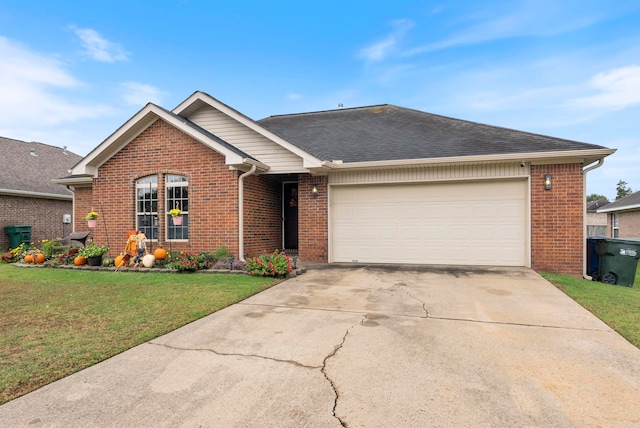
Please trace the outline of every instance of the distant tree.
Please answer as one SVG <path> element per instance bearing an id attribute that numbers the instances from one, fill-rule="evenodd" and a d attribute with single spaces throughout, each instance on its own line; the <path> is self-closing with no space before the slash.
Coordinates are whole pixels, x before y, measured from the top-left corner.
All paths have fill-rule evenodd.
<path id="1" fill-rule="evenodd" d="M 617 183 L 616 188 L 617 193 L 616 197 L 616 201 L 627 196 L 634 192 L 632 190 L 628 185 L 628 183 L 622 180 L 621 180 Z"/>
<path id="2" fill-rule="evenodd" d="M 599 200 L 604 200 L 607 202 L 609 202 L 608 198 L 606 196 L 593 193 L 587 196 L 587 202 L 591 202 Z"/>

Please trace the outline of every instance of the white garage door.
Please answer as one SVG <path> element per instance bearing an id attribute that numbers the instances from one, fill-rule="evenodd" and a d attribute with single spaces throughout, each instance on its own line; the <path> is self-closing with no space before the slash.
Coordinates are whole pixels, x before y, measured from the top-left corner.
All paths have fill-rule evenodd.
<path id="1" fill-rule="evenodd" d="M 526 254 L 526 181 L 522 180 L 472 182 L 458 183 L 336 186 L 331 188 L 331 259 L 335 262 L 405 263 L 509 266 L 525 266 Z"/>

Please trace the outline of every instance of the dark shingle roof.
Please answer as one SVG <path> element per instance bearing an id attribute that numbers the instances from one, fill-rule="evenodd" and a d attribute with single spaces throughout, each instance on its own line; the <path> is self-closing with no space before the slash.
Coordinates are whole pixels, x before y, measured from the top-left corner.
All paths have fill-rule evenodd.
<path id="1" fill-rule="evenodd" d="M 607 200 L 601 199 L 600 200 L 590 201 L 587 202 L 586 210 L 589 211 L 594 211 L 607 205 L 611 203 Z"/>
<path id="2" fill-rule="evenodd" d="M 620 211 L 631 208 L 635 208 L 640 206 L 640 191 L 638 191 L 618 200 L 617 200 L 601 208 L 605 208 L 607 212 L 608 211 Z"/>
<path id="3" fill-rule="evenodd" d="M 0 159 L 0 189 L 22 192 L 29 192 L 69 196 L 70 192 L 63 186 L 50 181 L 68 175 L 68 170 L 82 159 L 82 157 L 61 148 L 35 142 L 27 142 L 0 137 L 0 148 L 2 155 Z"/>
<path id="4" fill-rule="evenodd" d="M 599 149 L 605 149 L 599 146 L 446 117 L 386 104 L 374 106 L 288 115 L 273 116 L 257 121 L 260 125 L 322 160 L 341 160 L 345 162 L 375 161 L 527 153 Z"/>

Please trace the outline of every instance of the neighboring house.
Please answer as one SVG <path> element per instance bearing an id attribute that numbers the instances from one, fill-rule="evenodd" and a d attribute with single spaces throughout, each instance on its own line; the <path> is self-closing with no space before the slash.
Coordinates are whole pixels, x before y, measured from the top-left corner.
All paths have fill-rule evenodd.
<path id="1" fill-rule="evenodd" d="M 27 142 L 0 137 L 0 148 L 2 152 L 0 159 L 0 248 L 4 250 L 9 248 L 9 238 L 5 232 L 5 226 L 31 226 L 31 241 L 64 237 L 63 233 L 71 233 L 72 224 L 63 225 L 63 214 L 72 214 L 73 194 L 62 186 L 53 183 L 52 179 L 66 175 L 72 166 L 78 163 L 83 158 L 62 148 L 35 142 Z"/>
<path id="2" fill-rule="evenodd" d="M 608 227 L 611 232 L 608 236 L 616 238 L 640 238 L 640 192 L 637 192 L 615 201 L 597 210 L 597 212 L 607 215 L 607 221 Z"/>
<path id="3" fill-rule="evenodd" d="M 73 167 L 71 175 L 56 181 L 74 188 L 76 228 L 86 229 L 83 216 L 93 208 L 101 213 L 94 235 L 97 242 L 111 241 L 112 254 L 117 254 L 127 231 L 142 227 L 153 245 L 198 252 L 225 246 L 240 259 L 276 249 L 297 250 L 300 260 L 320 262 L 405 263 L 464 265 L 530 266 L 535 269 L 583 275 L 585 167 L 615 152 L 609 148 L 444 117 L 391 105 L 383 105 L 269 117 L 257 122 L 206 94 L 197 91 L 171 111 L 149 103 Z M 183 210 L 183 225 L 173 226 L 168 211 L 175 206 Z M 545 190 L 545 178 L 549 179 L 550 190 Z"/>
<path id="4" fill-rule="evenodd" d="M 597 236 L 608 236 L 607 230 L 607 215 L 604 213 L 599 213 L 598 210 L 609 204 L 609 201 L 602 199 L 604 200 L 588 201 L 586 207 L 586 213 L 587 235 L 588 237 Z"/>

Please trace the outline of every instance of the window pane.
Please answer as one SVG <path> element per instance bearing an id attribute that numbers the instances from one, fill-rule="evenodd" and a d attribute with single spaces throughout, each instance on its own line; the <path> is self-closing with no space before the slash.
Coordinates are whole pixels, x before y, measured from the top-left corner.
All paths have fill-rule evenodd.
<path id="1" fill-rule="evenodd" d="M 165 184 L 166 188 L 166 199 L 165 203 L 167 216 L 167 240 L 188 240 L 188 211 L 189 207 L 188 198 L 188 178 L 184 176 L 174 175 L 167 175 Z M 174 225 L 171 217 L 168 213 L 170 209 L 181 209 L 182 225 L 178 226 Z"/>
<path id="2" fill-rule="evenodd" d="M 158 176 L 149 176 L 136 180 L 136 225 L 137 229 L 143 230 L 148 239 L 158 240 L 157 186 Z"/>

